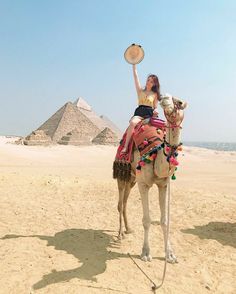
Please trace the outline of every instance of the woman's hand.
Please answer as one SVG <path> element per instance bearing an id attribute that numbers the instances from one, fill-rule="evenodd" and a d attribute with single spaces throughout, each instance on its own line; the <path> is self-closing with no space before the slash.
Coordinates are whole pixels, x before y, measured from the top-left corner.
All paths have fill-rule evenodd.
<path id="1" fill-rule="evenodd" d="M 157 108 L 158 104 L 158 100 L 157 93 L 155 94 L 154 105 L 153 103 L 154 108 L 153 112 L 153 116 L 158 116 L 158 109 Z"/>
<path id="2" fill-rule="evenodd" d="M 158 116 L 158 111 L 156 107 L 153 112 L 153 116 Z"/>

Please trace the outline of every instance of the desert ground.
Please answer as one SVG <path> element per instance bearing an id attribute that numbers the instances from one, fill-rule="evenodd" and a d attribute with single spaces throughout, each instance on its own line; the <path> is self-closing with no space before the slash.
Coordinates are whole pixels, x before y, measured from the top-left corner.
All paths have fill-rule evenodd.
<path id="1" fill-rule="evenodd" d="M 143 236 L 141 200 L 136 185 L 132 191 L 128 203 L 129 221 L 134 233 L 128 235 L 120 243 L 117 239 L 118 223 L 117 201 L 118 195 L 116 180 L 112 179 L 112 165 L 116 150 L 115 146 L 27 146 L 11 144 L 14 139 L 1 136 L 0 141 L 0 195 L 1 199 L 0 214 L 0 293 L 7 294 L 54 293 L 58 294 L 87 293 L 151 293 L 151 284 L 128 256 L 129 252 L 140 267 L 158 284 L 161 280 L 164 263 L 164 251 L 163 236 L 158 221 L 160 216 L 157 187 L 153 186 L 150 192 L 151 215 L 153 222 L 150 232 L 150 242 L 153 260 L 146 263 L 140 260 Z M 170 237 L 178 260 L 178 264 L 168 264 L 164 286 L 155 293 L 225 293 L 236 293 L 236 152 L 222 152 L 186 146 L 179 156 L 180 165 L 176 174 L 177 179 L 171 182 L 171 214 Z"/>

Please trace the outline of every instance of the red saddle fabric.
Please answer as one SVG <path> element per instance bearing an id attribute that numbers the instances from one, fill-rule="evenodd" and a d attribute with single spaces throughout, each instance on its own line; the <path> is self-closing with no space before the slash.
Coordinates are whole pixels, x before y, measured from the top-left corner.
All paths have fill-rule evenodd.
<path id="1" fill-rule="evenodd" d="M 122 160 L 127 162 L 131 162 L 131 159 L 133 147 L 134 144 L 139 151 L 141 156 L 157 145 L 160 145 L 163 140 L 164 136 L 164 130 L 166 125 L 165 121 L 155 117 L 150 118 L 150 119 L 142 121 L 136 125 L 134 132 L 130 140 L 127 151 L 126 153 L 121 153 L 121 151 L 124 147 L 126 140 L 127 128 L 118 147 L 116 155 L 115 160 Z"/>
<path id="2" fill-rule="evenodd" d="M 121 153 L 121 152 L 124 147 L 126 141 L 127 131 L 128 130 L 126 130 L 118 147 L 115 159 L 113 163 L 113 178 L 116 179 L 120 179 L 120 180 L 128 182 L 130 180 L 131 176 L 131 159 L 134 142 L 132 136 L 129 142 L 127 152 L 125 153 Z"/>
<path id="3" fill-rule="evenodd" d="M 164 139 L 165 130 L 164 125 L 165 127 L 165 122 L 159 119 L 155 118 L 150 118 L 152 119 L 147 119 L 142 121 L 136 125 L 134 132 L 129 142 L 127 152 L 125 153 L 121 153 L 122 149 L 123 149 L 126 141 L 127 131 L 126 130 L 118 147 L 115 159 L 113 163 L 113 179 L 119 179 L 125 181 L 129 181 L 131 177 L 131 168 L 132 152 L 135 144 L 136 147 L 139 151 L 141 156 L 145 155 L 145 153 L 149 152 L 153 152 L 152 149 L 153 149 L 155 153 L 155 147 L 160 146 Z"/>
<path id="4" fill-rule="evenodd" d="M 121 141 L 120 140 L 120 145 L 118 147 L 116 155 L 115 160 L 120 160 L 128 162 L 131 162 L 131 159 L 133 147 L 134 142 L 133 139 L 133 135 L 131 138 L 129 142 L 127 152 L 125 153 L 121 153 L 121 152 L 124 147 L 126 140 L 127 132 L 127 128 L 124 134 Z"/>
<path id="5" fill-rule="evenodd" d="M 139 151 L 141 156 L 148 152 L 149 151 L 153 148 L 159 145 L 163 142 L 164 136 L 164 126 L 158 122 L 157 122 L 159 126 L 161 125 L 162 127 L 157 127 L 150 124 L 138 124 L 135 129 L 133 136 L 133 138 L 135 145 Z"/>

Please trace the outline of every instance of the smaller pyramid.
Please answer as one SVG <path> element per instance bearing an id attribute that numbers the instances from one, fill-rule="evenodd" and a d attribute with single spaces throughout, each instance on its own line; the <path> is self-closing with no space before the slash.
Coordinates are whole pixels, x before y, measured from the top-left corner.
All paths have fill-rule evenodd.
<path id="1" fill-rule="evenodd" d="M 119 141 L 118 137 L 115 132 L 114 132 L 109 128 L 107 127 L 97 135 L 92 141 L 92 143 L 96 144 L 105 145 L 118 145 Z"/>
<path id="2" fill-rule="evenodd" d="M 34 131 L 28 136 L 24 139 L 23 143 L 26 145 L 47 145 L 52 144 L 52 142 L 51 137 L 47 135 L 44 131 L 45 130 L 37 130 L 35 131 Z"/>
<path id="3" fill-rule="evenodd" d="M 77 128 L 76 128 L 69 132 L 58 141 L 59 144 L 64 145 L 87 145 L 91 144 L 91 141 L 89 136 L 85 136 L 84 131 Z"/>
<path id="4" fill-rule="evenodd" d="M 105 122 L 106 126 L 107 127 L 114 131 L 120 139 L 122 137 L 122 133 L 120 129 L 107 117 L 104 115 L 100 115 L 100 118 Z"/>

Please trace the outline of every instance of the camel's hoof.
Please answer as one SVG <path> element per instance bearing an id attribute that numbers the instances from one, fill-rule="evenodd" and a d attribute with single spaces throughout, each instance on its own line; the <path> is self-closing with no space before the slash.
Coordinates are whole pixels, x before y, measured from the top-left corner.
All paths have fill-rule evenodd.
<path id="1" fill-rule="evenodd" d="M 167 258 L 167 262 L 172 264 L 177 263 L 178 263 L 178 261 L 176 257 L 172 252 L 170 255 L 169 253 L 169 256 Z"/>
<path id="2" fill-rule="evenodd" d="M 125 237 L 124 233 L 119 233 L 118 237 L 117 237 L 120 242 L 122 239 L 125 239 Z"/>
<path id="3" fill-rule="evenodd" d="M 147 261 L 151 262 L 152 260 L 152 256 L 150 255 L 141 255 L 141 260 L 147 262 Z"/>
<path id="4" fill-rule="evenodd" d="M 142 250 L 141 256 L 141 260 L 146 261 L 144 262 L 149 261 L 149 263 L 152 259 L 152 256 L 150 255 L 150 251 L 149 247 L 143 247 Z"/>
<path id="5" fill-rule="evenodd" d="M 132 229 L 127 229 L 125 232 L 125 234 L 130 234 L 134 232 Z"/>

